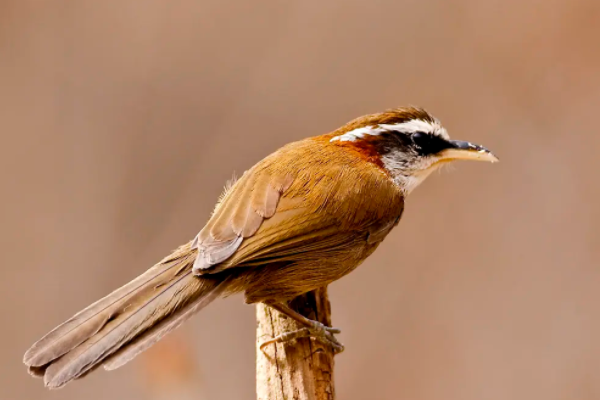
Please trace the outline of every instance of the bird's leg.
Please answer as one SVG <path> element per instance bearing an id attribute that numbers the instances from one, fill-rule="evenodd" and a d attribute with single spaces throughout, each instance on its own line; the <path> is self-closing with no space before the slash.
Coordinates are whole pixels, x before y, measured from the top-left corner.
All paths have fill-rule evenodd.
<path id="1" fill-rule="evenodd" d="M 335 353 L 340 353 L 344 350 L 344 346 L 335 338 L 334 334 L 341 333 L 340 329 L 325 326 L 323 323 L 308 318 L 297 312 L 284 303 L 278 302 L 267 302 L 268 305 L 291 318 L 306 326 L 293 332 L 285 332 L 275 337 L 260 344 L 260 349 L 263 350 L 265 346 L 275 343 L 284 343 L 298 338 L 311 337 L 321 341 L 332 346 Z"/>

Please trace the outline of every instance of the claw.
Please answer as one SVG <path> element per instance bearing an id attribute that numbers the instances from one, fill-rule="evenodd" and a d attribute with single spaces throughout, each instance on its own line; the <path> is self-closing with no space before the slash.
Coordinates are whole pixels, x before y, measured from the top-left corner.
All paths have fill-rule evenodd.
<path id="1" fill-rule="evenodd" d="M 260 350 L 264 351 L 264 347 L 270 344 L 279 343 L 283 343 L 288 342 L 295 339 L 303 337 L 310 337 L 310 328 L 303 328 L 298 330 L 289 332 L 285 332 L 279 335 L 272 339 L 266 341 L 260 344 Z"/>
<path id="2" fill-rule="evenodd" d="M 282 343 L 286 343 L 296 339 L 309 337 L 318 340 L 325 344 L 332 346 L 335 355 L 344 351 L 344 347 L 333 334 L 341 333 L 341 329 L 326 326 L 320 322 L 314 321 L 313 327 L 309 328 L 305 327 L 292 332 L 285 332 L 269 340 L 262 342 L 259 346 L 260 350 L 264 352 L 265 347 L 271 344 Z"/>

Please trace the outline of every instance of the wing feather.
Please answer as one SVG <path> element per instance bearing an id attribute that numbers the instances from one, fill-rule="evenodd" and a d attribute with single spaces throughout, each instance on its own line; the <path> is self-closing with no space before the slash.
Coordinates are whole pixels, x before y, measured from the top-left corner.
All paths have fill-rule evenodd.
<path id="1" fill-rule="evenodd" d="M 327 144 L 315 145 L 314 140 L 310 139 L 287 146 L 265 159 L 243 175 L 223 198 L 212 217 L 194 242 L 198 250 L 198 256 L 193 270 L 197 274 L 214 273 L 231 267 L 256 265 L 267 262 L 289 261 L 326 256 L 328 252 L 339 251 L 350 248 L 360 241 L 366 242 L 369 234 L 399 217 L 403 207 L 403 196 L 398 188 L 381 169 L 374 164 L 367 164 L 355 155 Z M 281 163 L 281 158 L 295 161 L 293 163 Z M 325 154 L 324 151 L 337 151 L 336 155 Z M 282 154 L 293 151 L 293 156 Z"/>

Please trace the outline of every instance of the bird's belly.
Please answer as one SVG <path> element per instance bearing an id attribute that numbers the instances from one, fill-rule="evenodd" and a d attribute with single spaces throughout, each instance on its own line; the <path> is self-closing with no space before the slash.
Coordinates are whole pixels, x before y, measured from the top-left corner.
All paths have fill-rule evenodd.
<path id="1" fill-rule="evenodd" d="M 239 291 L 245 291 L 246 303 L 253 303 L 271 300 L 286 301 L 308 292 L 327 285 L 337 280 L 351 272 L 367 258 L 375 249 L 379 243 L 371 244 L 364 242 L 351 249 L 347 249 L 343 254 L 333 254 L 328 257 L 322 257 L 318 259 L 311 259 L 309 254 L 303 261 L 281 262 L 258 266 L 241 271 L 237 274 L 235 287 L 236 285 Z"/>

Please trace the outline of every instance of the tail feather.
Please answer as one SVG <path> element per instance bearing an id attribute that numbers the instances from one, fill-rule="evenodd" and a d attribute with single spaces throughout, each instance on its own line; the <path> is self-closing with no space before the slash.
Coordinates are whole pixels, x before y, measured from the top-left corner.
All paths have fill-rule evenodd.
<path id="1" fill-rule="evenodd" d="M 57 388 L 83 375 L 102 364 L 110 357 L 106 365 L 106 369 L 113 369 L 124 364 L 149 347 L 170 331 L 174 329 L 222 293 L 226 285 L 215 278 L 199 278 L 192 275 L 191 270 L 196 254 L 187 244 L 134 280 L 80 312 L 35 343 L 25 354 L 24 361 L 34 376 L 43 376 L 47 387 Z"/>
<path id="2" fill-rule="evenodd" d="M 148 287 L 153 280 L 165 280 L 163 276 L 176 267 L 178 263 L 167 264 L 159 263 L 127 284 L 79 312 L 62 324 L 58 326 L 33 345 L 24 355 L 24 363 L 31 366 L 41 366 L 61 356 L 101 330 L 112 317 L 115 312 L 128 300 L 135 295 L 138 295 L 140 290 Z"/>
<path id="3" fill-rule="evenodd" d="M 149 348 L 167 334 L 178 327 L 196 313 L 216 299 L 221 296 L 227 287 L 225 280 L 216 285 L 213 289 L 197 299 L 186 307 L 179 310 L 168 319 L 163 320 L 122 348 L 109 357 L 103 364 L 105 370 L 113 370 L 118 368 L 130 361 L 142 352 Z"/>
<path id="4" fill-rule="evenodd" d="M 191 288 L 188 281 L 191 277 L 193 283 L 199 283 L 201 279 L 196 279 L 190 274 L 186 274 L 167 286 L 162 288 L 160 292 L 149 299 L 144 299 L 142 304 L 133 306 L 110 322 L 99 332 L 74 349 L 63 356 L 47 368 L 44 379 L 47 386 L 52 387 L 60 387 L 101 362 L 131 340 L 144 331 L 178 308 L 180 300 L 184 301 L 187 299 L 176 299 L 177 291 L 189 298 L 199 289 L 198 284 Z M 185 303 L 180 306 L 185 307 Z"/>

